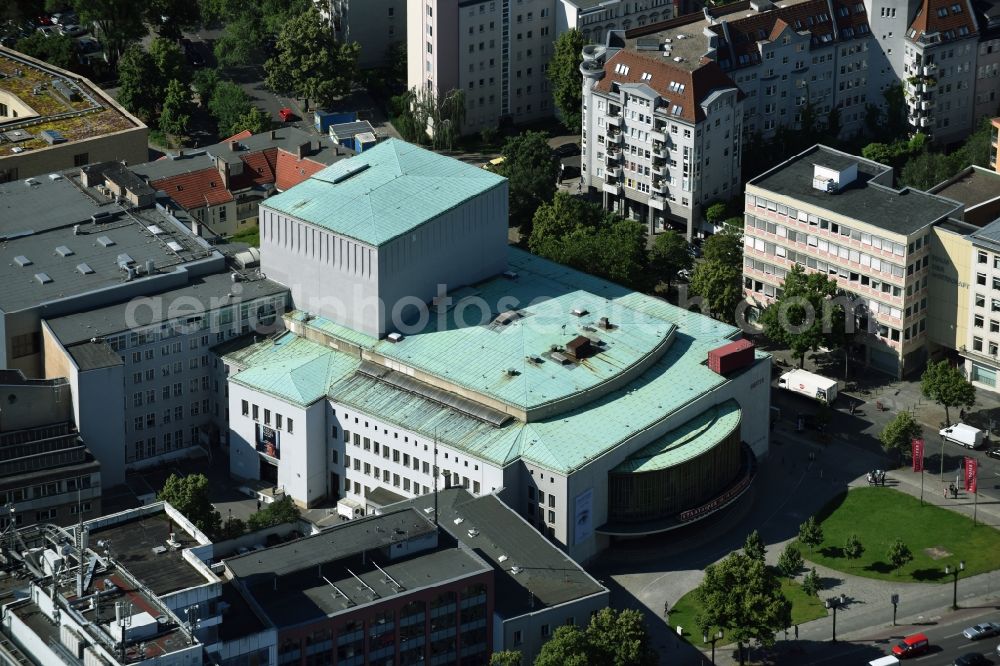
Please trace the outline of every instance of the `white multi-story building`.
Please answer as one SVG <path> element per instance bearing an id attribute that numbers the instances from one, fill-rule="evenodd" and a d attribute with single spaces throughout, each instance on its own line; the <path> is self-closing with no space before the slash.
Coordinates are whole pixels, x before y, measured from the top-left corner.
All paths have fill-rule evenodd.
<path id="1" fill-rule="evenodd" d="M 356 42 L 361 46 L 358 63 L 361 68 L 383 67 L 390 64 L 391 48 L 394 44 L 405 42 L 407 0 L 314 0 L 323 18 L 330 24 L 338 41 Z"/>
<path id="2" fill-rule="evenodd" d="M 678 225 L 690 238 L 701 218 L 703 204 L 735 196 L 739 192 L 743 117 L 743 94 L 715 62 L 672 61 L 662 57 L 657 42 L 651 50 L 612 49 L 591 45 L 584 48 L 583 77 L 583 141 L 582 176 L 584 185 L 602 193 L 605 207 L 627 217 L 645 222 L 650 235 Z"/>
<path id="3" fill-rule="evenodd" d="M 407 47 L 408 87 L 429 90 L 440 96 L 457 89 L 463 91 L 467 105 L 463 132 L 473 132 L 508 122 L 520 123 L 552 116 L 554 111 L 549 83 L 545 74 L 557 36 L 570 28 L 579 28 L 591 41 L 601 41 L 611 31 L 663 20 L 672 17 L 672 3 L 668 0 L 613 0 L 599 3 L 591 0 L 407 0 Z"/>

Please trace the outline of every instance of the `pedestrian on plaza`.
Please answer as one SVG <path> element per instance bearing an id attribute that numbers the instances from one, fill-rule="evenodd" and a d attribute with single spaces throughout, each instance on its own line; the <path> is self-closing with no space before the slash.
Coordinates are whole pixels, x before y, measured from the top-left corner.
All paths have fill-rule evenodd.
<path id="1" fill-rule="evenodd" d="M 943 494 L 945 499 L 947 499 L 949 496 L 949 488 L 945 488 L 942 490 L 944 490 Z"/>
<path id="2" fill-rule="evenodd" d="M 797 624 L 795 625 L 794 626 L 794 631 L 795 639 L 797 640 L 799 637 L 799 629 Z"/>
<path id="3" fill-rule="evenodd" d="M 256 501 L 256 510 L 259 512 L 261 509 L 261 500 L 258 498 Z"/>

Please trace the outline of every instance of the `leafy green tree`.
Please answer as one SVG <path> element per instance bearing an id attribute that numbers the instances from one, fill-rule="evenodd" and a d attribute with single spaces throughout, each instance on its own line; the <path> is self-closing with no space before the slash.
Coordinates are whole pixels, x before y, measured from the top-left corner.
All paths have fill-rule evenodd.
<path id="1" fill-rule="evenodd" d="M 613 666 L 653 666 L 658 663 L 658 657 L 652 647 L 642 614 L 635 609 L 627 609 L 617 612 L 609 608 L 604 608 L 591 618 L 585 632 L 588 647 L 589 663 Z"/>
<path id="2" fill-rule="evenodd" d="M 675 231 L 669 230 L 655 236 L 649 254 L 649 272 L 654 287 L 661 282 L 666 284 L 668 289 L 681 270 L 689 270 L 693 265 L 693 259 L 690 253 L 690 245 L 684 237 Z"/>
<path id="3" fill-rule="evenodd" d="M 159 120 L 159 127 L 161 131 L 168 135 L 180 137 L 186 134 L 190 119 L 191 105 L 191 95 L 190 88 L 185 84 L 173 78 L 168 83 Z"/>
<path id="4" fill-rule="evenodd" d="M 550 82 L 554 103 L 564 126 L 574 132 L 579 131 L 582 121 L 582 75 L 579 67 L 582 62 L 582 51 L 585 41 L 580 31 L 574 28 L 559 35 L 555 42 L 554 51 L 546 73 Z"/>
<path id="5" fill-rule="evenodd" d="M 336 98 L 349 92 L 352 84 L 357 78 L 359 46 L 356 42 L 337 41 L 329 24 L 323 20 L 315 7 L 311 6 L 309 10 L 290 20 L 281 30 L 276 47 L 276 54 L 265 63 L 268 87 L 278 92 L 291 92 L 305 100 L 305 105 L 308 110 L 310 98 L 323 107 L 331 106 Z"/>
<path id="6" fill-rule="evenodd" d="M 861 558 L 865 550 L 865 549 L 857 534 L 852 533 L 848 538 L 846 542 L 843 550 L 845 557 L 850 560 L 855 560 Z"/>
<path id="7" fill-rule="evenodd" d="M 238 518 L 230 518 L 222 523 L 220 530 L 220 539 L 233 539 L 243 535 L 247 530 L 247 526 L 245 522 Z"/>
<path id="8" fill-rule="evenodd" d="M 29 36 L 19 39 L 14 47 L 17 51 L 64 69 L 72 69 L 77 65 L 77 61 L 73 39 L 64 35 L 54 35 L 47 37 L 40 32 L 34 31 Z"/>
<path id="9" fill-rule="evenodd" d="M 771 340 L 788 347 L 800 360 L 800 367 L 804 367 L 805 354 L 809 351 L 816 351 L 821 347 L 834 348 L 841 343 L 846 332 L 844 307 L 834 304 L 831 300 L 837 293 L 837 284 L 823 273 L 813 272 L 807 274 L 801 265 L 795 264 L 785 277 L 782 294 L 762 312 L 761 321 L 765 335 Z"/>
<path id="10" fill-rule="evenodd" d="M 727 203 L 720 201 L 716 201 L 708 206 L 705 210 L 704 215 L 706 222 L 714 226 L 722 222 L 726 218 L 727 208 Z"/>
<path id="11" fill-rule="evenodd" d="M 816 571 L 815 566 L 803 577 L 802 589 L 808 596 L 817 596 L 822 587 L 822 582 Z"/>
<path id="12" fill-rule="evenodd" d="M 96 24 L 99 31 L 99 39 L 104 43 L 110 64 L 114 67 L 129 45 L 147 34 L 147 28 L 144 22 L 144 3 L 127 0 L 71 0 L 71 4 L 78 16 L 82 25 Z"/>
<path id="13" fill-rule="evenodd" d="M 734 552 L 718 563 L 706 567 L 704 580 L 695 592 L 703 610 L 702 623 L 725 629 L 727 635 L 738 642 L 740 655 L 740 664 L 744 663 L 743 644 L 755 639 L 766 648 L 775 643 L 775 632 L 791 625 L 791 604 L 782 592 L 778 579 L 765 563 L 754 559 L 741 552 Z"/>
<path id="14" fill-rule="evenodd" d="M 717 261 L 727 263 L 737 263 L 742 265 L 743 253 L 743 245 L 742 230 L 726 224 L 721 232 L 708 237 L 702 244 L 703 257 L 704 261 Z"/>
<path id="15" fill-rule="evenodd" d="M 547 135 L 541 132 L 527 131 L 512 137 L 506 141 L 501 154 L 504 160 L 495 170 L 498 174 L 507 178 L 509 182 L 509 213 L 511 225 L 520 226 L 522 237 L 529 237 L 531 233 L 532 218 L 541 204 L 551 201 L 556 190 L 556 182 L 559 172 L 559 166 L 547 141 Z"/>
<path id="16" fill-rule="evenodd" d="M 555 630 L 551 638 L 544 644 L 535 661 L 533 666 L 589 666 L 590 662 L 587 637 L 576 625 L 562 625 Z"/>
<path id="17" fill-rule="evenodd" d="M 742 551 L 749 557 L 755 560 L 764 561 L 766 554 L 766 547 L 758 531 L 755 528 L 747 537 Z"/>
<path id="18" fill-rule="evenodd" d="M 903 168 L 900 174 L 900 179 L 903 184 L 921 190 L 926 190 L 951 177 L 956 170 L 952 159 L 945 154 L 932 152 L 924 152 L 909 160 Z"/>
<path id="19" fill-rule="evenodd" d="M 245 130 L 249 130 L 253 134 L 259 134 L 269 130 L 272 124 L 272 120 L 268 114 L 256 106 L 252 106 L 249 110 L 239 116 L 235 122 L 231 125 L 227 131 L 228 135 L 234 135 Z"/>
<path id="20" fill-rule="evenodd" d="M 221 518 L 219 512 L 215 510 L 209 498 L 209 483 L 204 474 L 190 474 L 182 477 L 172 473 L 167 479 L 158 496 L 160 500 L 168 502 L 200 530 L 210 537 L 218 534 L 221 527 Z"/>
<path id="21" fill-rule="evenodd" d="M 255 531 L 276 525 L 298 521 L 301 515 L 299 509 L 290 497 L 286 496 L 281 499 L 270 503 L 260 510 L 249 517 L 248 526 L 251 531 Z"/>
<path id="22" fill-rule="evenodd" d="M 400 114 L 412 117 L 409 131 L 415 133 L 421 141 L 427 140 L 429 129 L 431 133 L 430 139 L 432 146 L 437 149 L 447 148 L 452 149 L 455 140 L 459 135 L 465 116 L 465 96 L 463 90 L 453 89 L 437 96 L 432 90 L 423 87 L 413 89 L 405 100 L 407 107 L 399 109 Z"/>
<path id="23" fill-rule="evenodd" d="M 250 99 L 246 92 L 237 84 L 229 81 L 220 81 L 215 87 L 208 104 L 209 111 L 216 119 L 221 133 L 226 133 L 239 121 L 241 117 L 249 113 L 252 106 Z"/>
<path id="24" fill-rule="evenodd" d="M 166 83 L 172 80 L 176 80 L 188 86 L 191 81 L 191 72 L 185 57 L 177 43 L 172 40 L 162 37 L 157 37 L 150 43 L 148 51 L 159 74 L 159 80 L 163 82 L 163 90 L 166 91 Z"/>
<path id="25" fill-rule="evenodd" d="M 138 44 L 132 44 L 125 52 L 118 63 L 119 86 L 118 101 L 127 109 L 147 122 L 153 119 L 159 104 L 159 77 L 153 58 Z"/>
<path id="26" fill-rule="evenodd" d="M 971 407 L 975 404 L 976 392 L 975 387 L 967 381 L 960 371 L 946 360 L 935 363 L 929 362 L 921 378 L 921 389 L 924 396 L 935 401 L 945 408 L 947 424 L 951 424 L 949 408 L 957 406 Z"/>
<path id="27" fill-rule="evenodd" d="M 259 63 L 264 57 L 261 47 L 268 37 L 259 15 L 251 11 L 239 14 L 227 22 L 223 33 L 215 43 L 213 50 L 214 55 L 219 65 L 223 67 L 233 67 L 250 65 Z"/>
<path id="28" fill-rule="evenodd" d="M 799 572 L 804 564 L 804 560 L 800 551 L 793 542 L 789 542 L 778 557 L 777 567 L 780 573 L 787 578 L 792 578 Z"/>
<path id="29" fill-rule="evenodd" d="M 505 650 L 503 651 L 493 652 L 490 657 L 489 666 L 522 666 L 523 657 L 520 651 L 512 650 Z"/>
<path id="30" fill-rule="evenodd" d="M 199 5 L 191 0 L 146 0 L 146 16 L 149 23 L 154 26 L 161 37 L 175 40 L 181 38 L 183 30 L 197 27 L 201 21 Z"/>
<path id="31" fill-rule="evenodd" d="M 805 522 L 800 525 L 798 537 L 800 542 L 807 546 L 811 551 L 823 542 L 823 533 L 821 525 L 811 515 Z"/>
<path id="32" fill-rule="evenodd" d="M 207 108 L 211 99 L 220 80 L 218 71 L 210 68 L 203 68 L 195 71 L 193 78 L 193 87 L 199 99 L 199 106 Z"/>
<path id="33" fill-rule="evenodd" d="M 537 209 L 528 241 L 529 249 L 534 253 L 552 260 L 626 285 L 637 286 L 645 280 L 646 251 L 645 246 L 645 227 L 638 222 L 623 219 L 604 210 L 599 206 L 559 192 L 550 203 L 544 203 Z"/>
<path id="34" fill-rule="evenodd" d="M 910 411 L 900 411 L 881 431 L 879 438 L 885 451 L 890 452 L 896 452 L 901 456 L 905 456 L 911 452 L 911 443 L 914 438 L 919 438 L 922 433 L 922 428 L 916 421 Z"/>
<path id="35" fill-rule="evenodd" d="M 907 545 L 901 539 L 897 538 L 890 544 L 887 554 L 887 558 L 892 566 L 897 575 L 900 569 L 908 563 L 913 560 L 913 554 Z"/>
<path id="36" fill-rule="evenodd" d="M 709 314 L 722 321 L 730 323 L 735 322 L 738 306 L 745 299 L 742 287 L 742 262 L 736 263 L 705 259 L 696 265 L 690 281 L 691 291 L 706 300 L 702 312 Z"/>

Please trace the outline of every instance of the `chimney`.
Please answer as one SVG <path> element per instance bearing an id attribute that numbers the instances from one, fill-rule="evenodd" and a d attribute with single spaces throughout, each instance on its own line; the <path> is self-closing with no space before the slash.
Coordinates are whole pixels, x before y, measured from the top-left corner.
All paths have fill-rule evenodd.
<path id="1" fill-rule="evenodd" d="M 299 146 L 297 150 L 297 156 L 299 160 L 303 159 L 306 156 L 311 153 L 311 142 L 307 141 Z"/>
<path id="2" fill-rule="evenodd" d="M 233 140 L 229 142 L 229 145 L 231 152 L 237 152 L 239 148 L 239 143 L 237 140 Z"/>
<path id="3" fill-rule="evenodd" d="M 183 157 L 185 156 L 185 152 L 183 149 L 179 149 L 181 150 L 178 150 L 178 157 Z"/>
<path id="4" fill-rule="evenodd" d="M 270 133 L 270 137 L 273 141 L 274 140 L 278 137 L 277 136 L 276 130 L 271 130 Z"/>

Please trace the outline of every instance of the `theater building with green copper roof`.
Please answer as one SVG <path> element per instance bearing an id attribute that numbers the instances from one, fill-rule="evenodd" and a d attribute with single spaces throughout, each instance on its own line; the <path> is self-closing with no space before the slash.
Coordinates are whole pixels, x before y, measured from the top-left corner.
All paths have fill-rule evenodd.
<path id="1" fill-rule="evenodd" d="M 469 167 L 401 142 L 389 142 L 330 168 L 318 183 L 304 183 L 262 204 L 262 264 L 293 216 L 302 227 L 293 239 L 327 230 L 380 253 L 378 283 L 393 284 L 379 326 L 361 325 L 351 318 L 352 299 L 371 295 L 356 283 L 369 280 L 332 266 L 309 266 L 312 250 L 303 249 L 302 276 L 289 266 L 289 278 L 267 274 L 289 286 L 296 308 L 285 315 L 285 333 L 228 354 L 232 475 L 272 483 L 305 507 L 339 503 L 373 513 L 388 502 L 431 494 L 435 487 L 460 485 L 476 496 L 493 493 L 582 562 L 619 539 L 673 529 L 699 519 L 737 499 L 752 481 L 756 460 L 767 453 L 770 358 L 758 351 L 725 376 L 712 371 L 707 362 L 709 353 L 741 337 L 739 329 L 505 245 L 506 205 L 494 205 L 497 194 L 506 201 L 506 180 L 466 173 Z M 435 183 L 433 173 L 457 181 L 445 197 L 414 195 L 410 212 L 365 218 L 364 196 L 370 205 L 391 205 L 395 196 L 371 195 L 381 187 L 410 189 L 409 178 Z M 448 252 L 411 253 L 383 264 L 383 249 L 401 242 L 423 247 L 432 240 L 450 247 L 481 248 L 474 262 Z M 453 244 L 442 236 L 453 223 L 463 236 Z M 371 178 L 340 190 L 338 178 Z M 323 308 L 311 299 L 323 294 Z"/>

